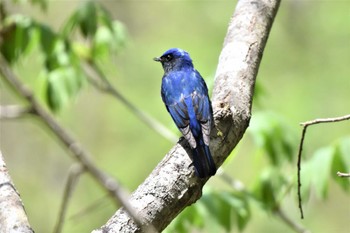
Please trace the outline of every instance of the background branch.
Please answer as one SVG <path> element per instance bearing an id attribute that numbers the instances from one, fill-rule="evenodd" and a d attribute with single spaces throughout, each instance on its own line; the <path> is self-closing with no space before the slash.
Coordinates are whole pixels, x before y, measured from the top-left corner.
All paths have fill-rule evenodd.
<path id="1" fill-rule="evenodd" d="M 343 121 L 348 120 L 350 119 L 350 115 L 346 115 L 344 116 L 332 118 L 322 118 L 300 123 L 301 126 L 303 126 L 300 143 L 299 146 L 298 154 L 297 167 L 298 189 L 298 204 L 300 212 L 301 218 L 302 220 L 304 217 L 302 205 L 301 190 L 301 176 L 300 178 L 301 170 L 301 159 L 304 141 L 306 133 L 308 126 L 309 126 L 322 123 L 330 123 Z M 343 174 L 339 172 L 338 171 L 337 176 L 342 176 L 338 174 Z"/>
<path id="2" fill-rule="evenodd" d="M 350 173 L 346 173 L 340 172 L 338 170 L 337 175 L 340 177 L 344 177 L 342 178 L 349 177 L 350 177 Z"/>
<path id="3" fill-rule="evenodd" d="M 14 105 L 9 105 L 5 106 L 0 106 L 0 119 L 11 119 L 24 117 L 26 114 L 31 113 L 31 109 L 20 106 Z"/>
<path id="4" fill-rule="evenodd" d="M 264 48 L 275 16 L 280 2 L 276 0 L 267 0 L 254 2 L 241 0 L 237 4 L 235 12 L 230 23 L 217 69 L 212 101 L 216 128 L 212 130 L 211 141 L 211 150 L 217 165 L 221 165 L 242 137 L 249 124 L 255 81 Z M 137 189 L 131 196 L 130 203 L 138 212 L 146 216 L 142 221 L 146 224 L 153 224 L 158 231 L 162 231 L 184 208 L 192 204 L 200 198 L 203 185 L 207 181 L 198 179 L 194 174 L 189 156 L 191 152 L 185 140 L 180 140 L 157 166 L 149 176 Z M 120 208 L 103 227 L 93 232 L 142 232 L 130 218 L 124 208 Z"/>
<path id="5" fill-rule="evenodd" d="M 58 233 L 62 232 L 63 227 L 66 214 L 68 207 L 69 202 L 73 193 L 75 187 L 80 176 L 84 171 L 81 165 L 79 164 L 73 164 L 70 169 L 68 175 L 68 177 L 64 192 L 60 209 L 58 219 L 57 221 L 53 233 Z"/>
<path id="6" fill-rule="evenodd" d="M 8 171 L 2 154 L 0 150 L 0 224 L 1 232 L 15 232 L 30 233 L 34 233 L 30 225 L 21 199 L 19 194 L 14 185 L 8 172 Z"/>
<path id="7" fill-rule="evenodd" d="M 92 162 L 90 153 L 83 148 L 53 117 L 46 111 L 34 97 L 31 91 L 26 87 L 24 85 L 12 71 L 9 65 L 1 54 L 0 57 L 0 73 L 4 78 L 4 79 L 19 95 L 23 97 L 29 102 L 31 111 L 34 115 L 38 116 L 42 121 L 54 134 L 59 140 L 71 153 L 74 159 L 78 161 L 82 166 L 84 170 L 88 172 L 110 195 L 115 201 L 119 201 L 131 217 L 132 216 L 136 223 L 142 227 L 139 219 L 139 215 L 130 205 L 128 201 L 128 194 L 120 184 L 116 180 L 109 176 L 101 170 Z"/>
<path id="8" fill-rule="evenodd" d="M 109 82 L 107 78 L 102 71 L 94 61 L 84 62 L 83 61 L 82 66 L 84 71 L 87 75 L 89 82 L 99 90 L 111 95 L 120 101 L 134 114 L 143 122 L 149 127 L 160 135 L 168 140 L 173 143 L 177 142 L 178 138 L 175 134 L 155 119 L 146 113 L 139 109 L 130 102 Z"/>

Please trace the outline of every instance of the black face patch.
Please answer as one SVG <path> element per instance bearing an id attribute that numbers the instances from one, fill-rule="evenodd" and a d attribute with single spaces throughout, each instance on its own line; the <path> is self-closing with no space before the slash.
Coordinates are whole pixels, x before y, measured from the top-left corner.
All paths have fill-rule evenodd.
<path id="1" fill-rule="evenodd" d="M 173 54 L 167 54 L 163 56 L 162 55 L 162 60 L 165 62 L 169 62 L 170 61 L 174 58 Z"/>

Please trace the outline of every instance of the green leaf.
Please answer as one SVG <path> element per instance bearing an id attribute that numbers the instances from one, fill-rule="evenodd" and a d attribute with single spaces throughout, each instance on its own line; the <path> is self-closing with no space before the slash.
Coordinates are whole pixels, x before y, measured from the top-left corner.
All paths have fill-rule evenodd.
<path id="1" fill-rule="evenodd" d="M 169 225 L 164 231 L 165 232 L 171 232 L 185 233 L 189 232 L 191 227 L 195 226 L 201 229 L 204 225 L 204 219 L 205 213 L 203 216 L 203 206 L 197 205 L 197 204 L 188 207 L 179 214 Z"/>
<path id="2" fill-rule="evenodd" d="M 46 56 L 50 56 L 53 54 L 55 47 L 57 40 L 58 42 L 59 37 L 57 34 L 52 31 L 52 29 L 45 25 L 39 25 L 40 31 L 40 42 L 41 48 L 43 52 Z"/>
<path id="3" fill-rule="evenodd" d="M 274 166 L 280 166 L 284 161 L 292 162 L 295 154 L 295 150 L 297 143 L 297 137 L 295 133 L 292 128 L 288 126 L 287 122 L 275 113 L 267 112 L 261 112 L 255 114 L 252 119 L 248 132 L 250 132 L 257 146 L 261 148 L 266 154 Z"/>
<path id="4" fill-rule="evenodd" d="M 231 220 L 230 222 L 231 216 L 231 210 L 229 205 L 217 194 L 213 192 L 209 195 L 210 194 L 203 195 L 200 201 L 206 206 L 207 210 L 211 217 L 211 219 L 215 220 L 218 224 L 228 231 L 231 229 Z"/>
<path id="5" fill-rule="evenodd" d="M 79 16 L 78 12 L 74 12 L 68 19 L 64 24 L 61 30 L 61 34 L 64 38 L 68 38 L 73 32 L 74 30 L 77 26 L 79 23 L 79 19 L 78 21 Z"/>
<path id="6" fill-rule="evenodd" d="M 64 80 L 64 74 L 61 70 L 57 69 L 53 71 L 48 74 L 47 93 L 47 101 L 49 108 L 55 112 L 57 112 L 62 106 L 68 102 L 68 93 L 65 87 Z"/>
<path id="7" fill-rule="evenodd" d="M 264 209 L 273 211 L 276 206 L 278 206 L 279 197 L 281 196 L 281 193 L 288 184 L 288 181 L 284 177 L 280 170 L 281 169 L 270 167 L 262 172 L 262 173 L 254 186 L 253 190 L 253 194 L 256 200 L 259 201 Z"/>
<path id="8" fill-rule="evenodd" d="M 231 212 L 234 214 L 238 224 L 238 229 L 242 231 L 250 219 L 251 215 L 251 214 L 248 202 L 244 193 L 243 195 L 236 194 L 232 192 L 220 192 L 220 199 L 221 197 L 224 201 L 225 199 L 226 204 L 230 206 L 233 211 Z"/>
<path id="9" fill-rule="evenodd" d="M 91 57 L 101 57 L 107 55 L 109 55 L 110 49 L 110 45 L 114 44 L 113 43 L 113 39 L 114 39 L 112 32 L 109 29 L 109 28 L 105 26 L 100 26 L 102 27 L 99 27 L 93 40 L 93 43 L 92 47 L 93 47 L 92 53 L 93 51 L 93 56 Z"/>
<path id="10" fill-rule="evenodd" d="M 3 55 L 8 62 L 12 63 L 16 62 L 19 58 L 29 50 L 30 46 L 30 40 L 33 32 L 32 27 L 32 22 L 29 18 L 18 15 L 16 15 L 8 19 L 8 22 L 5 23 L 5 27 L 4 32 L 2 36 L 2 42 L 0 45 L 0 50 Z"/>
<path id="11" fill-rule="evenodd" d="M 72 34 L 75 30 L 78 26 L 80 30 L 80 31 L 84 37 L 93 37 L 95 34 L 97 30 L 98 26 L 98 12 L 99 4 L 93 1 L 87 1 L 80 5 L 78 9 L 70 16 L 62 28 L 61 31 L 63 37 L 66 38 Z"/>
<path id="12" fill-rule="evenodd" d="M 123 24 L 118 21 L 114 21 L 112 24 L 112 27 L 106 26 L 100 26 L 97 31 L 95 37 L 93 38 L 92 45 L 92 51 L 93 55 L 91 55 L 95 58 L 100 58 L 104 56 L 111 55 L 112 53 L 116 53 L 120 51 L 125 45 L 126 41 L 126 30 Z"/>
<path id="13" fill-rule="evenodd" d="M 96 3 L 93 1 L 89 1 L 85 3 L 84 3 L 78 12 L 78 20 L 81 32 L 82 32 L 83 36 L 88 37 L 92 37 L 95 33 L 97 29 L 97 14 Z"/>
<path id="14" fill-rule="evenodd" d="M 328 183 L 329 183 L 332 164 L 335 152 L 335 148 L 331 146 L 323 148 L 316 151 L 310 159 L 302 164 L 301 171 L 302 192 L 304 196 L 307 192 L 308 194 L 310 188 L 314 186 L 317 196 L 320 198 L 325 198 L 327 195 L 328 187 Z"/>
<path id="15" fill-rule="evenodd" d="M 71 67 L 62 67 L 51 71 L 48 73 L 47 84 L 47 90 L 46 94 L 48 106 L 52 111 L 56 112 L 62 108 L 65 105 L 77 94 L 81 87 L 83 82 L 83 75 L 78 71 Z"/>
<path id="16" fill-rule="evenodd" d="M 314 167 L 314 180 L 313 182 L 317 193 L 319 197 L 325 198 L 327 194 L 328 188 L 327 190 L 330 177 L 331 166 L 333 158 L 334 153 L 335 151 L 333 147 L 327 147 L 316 151 L 314 155 L 313 156 L 312 162 Z"/>
<path id="17" fill-rule="evenodd" d="M 350 179 L 338 177 L 336 174 L 338 171 L 343 172 L 349 172 L 350 170 L 350 137 L 347 137 L 343 139 L 336 143 L 335 147 L 335 151 L 331 171 L 333 179 L 346 191 L 350 191 Z"/>

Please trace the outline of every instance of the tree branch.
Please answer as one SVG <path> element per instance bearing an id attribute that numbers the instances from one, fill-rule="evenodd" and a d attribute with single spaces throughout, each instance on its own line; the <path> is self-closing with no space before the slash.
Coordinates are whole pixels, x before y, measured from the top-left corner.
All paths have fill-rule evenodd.
<path id="1" fill-rule="evenodd" d="M 14 232 L 31 233 L 35 233 L 30 226 L 22 201 L 19 194 L 14 185 L 9 174 L 3 157 L 0 150 L 0 220 L 1 232 Z"/>
<path id="2" fill-rule="evenodd" d="M 12 119 L 19 118 L 23 117 L 29 113 L 31 113 L 31 109 L 29 108 L 25 108 L 20 106 L 14 105 L 8 105 L 6 106 L 0 106 L 0 119 Z"/>
<path id="3" fill-rule="evenodd" d="M 348 120 L 350 119 L 350 115 L 346 115 L 344 116 L 332 118 L 322 118 L 309 121 L 301 123 L 299 124 L 304 127 L 303 128 L 301 136 L 301 138 L 299 146 L 297 164 L 297 169 L 298 189 L 297 193 L 298 197 L 298 204 L 300 212 L 301 218 L 302 220 L 304 217 L 302 205 L 301 190 L 301 176 L 300 178 L 301 170 L 301 159 L 304 141 L 306 133 L 308 126 L 309 126 L 322 123 L 330 123 L 343 121 Z M 340 174 L 344 174 L 339 172 L 336 174 L 341 177 L 344 177 Z"/>
<path id="4" fill-rule="evenodd" d="M 82 67 L 88 78 L 91 84 L 99 90 L 111 95 L 120 101 L 136 116 L 149 127 L 156 132 L 168 140 L 173 143 L 177 142 L 178 137 L 167 128 L 155 119 L 135 106 L 129 101 L 114 87 L 112 85 L 105 76 L 102 71 L 95 62 L 92 61 L 88 62 L 82 62 Z"/>
<path id="5" fill-rule="evenodd" d="M 229 25 L 223 49 L 220 56 L 214 87 L 212 100 L 216 129 L 212 129 L 211 140 L 211 150 L 217 165 L 221 165 L 242 137 L 250 122 L 253 94 L 255 81 L 264 48 L 275 16 L 280 2 L 279 0 L 268 0 L 254 1 L 242 0 L 238 3 L 234 14 Z M 152 224 L 158 231 L 162 231 L 183 209 L 197 201 L 201 197 L 202 187 L 207 182 L 196 177 L 190 159 L 191 152 L 185 140 L 181 139 L 157 166 L 149 176 L 137 189 L 131 196 L 130 203 L 138 212 L 145 216 L 141 221 L 145 224 Z M 124 208 L 120 208 L 109 220 L 106 224 L 93 232 L 97 233 L 108 232 L 142 232 L 128 215 Z"/>
<path id="6" fill-rule="evenodd" d="M 32 93 L 18 78 L 12 71 L 9 65 L 0 53 L 0 73 L 11 87 L 18 93 L 28 101 L 30 105 L 31 113 L 39 117 L 42 121 L 54 134 L 59 140 L 71 153 L 74 159 L 78 161 L 89 174 L 107 191 L 114 200 L 119 201 L 128 213 L 142 229 L 146 229 L 142 225 L 139 219 L 141 218 L 140 214 L 135 211 L 128 202 L 128 195 L 126 191 L 116 180 L 109 176 L 97 167 L 91 159 L 92 157 L 89 152 L 84 149 L 68 132 L 68 131 L 61 126 L 40 104 L 34 97 Z"/>
<path id="7" fill-rule="evenodd" d="M 339 177 L 348 178 L 350 178 L 350 173 L 346 173 L 340 172 L 338 170 L 337 174 Z"/>
<path id="8" fill-rule="evenodd" d="M 78 180 L 80 176 L 84 171 L 83 167 L 79 164 L 73 164 L 70 169 L 68 175 L 68 177 L 64 192 L 60 209 L 59 216 L 57 221 L 53 232 L 56 233 L 61 233 L 63 227 L 66 214 L 68 206 L 70 200 Z"/>

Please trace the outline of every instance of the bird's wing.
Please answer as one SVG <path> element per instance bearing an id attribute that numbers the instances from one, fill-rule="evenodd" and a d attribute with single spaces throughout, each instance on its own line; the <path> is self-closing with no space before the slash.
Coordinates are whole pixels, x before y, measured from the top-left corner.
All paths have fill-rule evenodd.
<path id="1" fill-rule="evenodd" d="M 193 149 L 197 147 L 196 139 L 194 135 L 199 135 L 201 129 L 203 136 L 204 144 L 209 145 L 209 137 L 212 119 L 212 112 L 210 100 L 209 101 L 207 87 L 203 79 L 199 73 L 197 71 L 185 75 L 190 78 L 185 82 L 176 82 L 182 79 L 177 78 L 185 74 L 179 72 L 168 74 L 167 78 L 163 79 L 161 95 L 168 111 L 179 129 Z M 193 125 L 198 125 L 198 127 L 193 127 Z M 190 128 L 190 121 L 192 126 Z"/>
<path id="2" fill-rule="evenodd" d="M 169 112 L 175 123 L 185 138 L 189 143 L 192 148 L 196 148 L 197 143 L 191 131 L 190 126 L 190 118 L 188 112 L 186 103 L 184 98 L 182 98 L 177 102 L 170 105 L 166 105 Z"/>
<path id="3" fill-rule="evenodd" d="M 210 135 L 211 128 L 212 116 L 211 104 L 206 92 L 202 92 L 196 91 L 192 93 L 192 96 L 193 104 L 197 120 L 198 120 L 201 126 L 202 133 L 204 142 L 207 145 L 209 145 Z"/>

